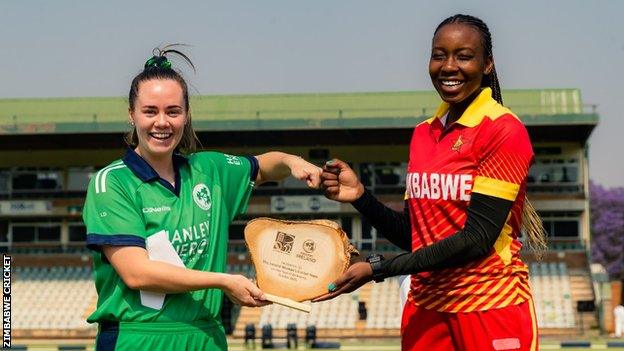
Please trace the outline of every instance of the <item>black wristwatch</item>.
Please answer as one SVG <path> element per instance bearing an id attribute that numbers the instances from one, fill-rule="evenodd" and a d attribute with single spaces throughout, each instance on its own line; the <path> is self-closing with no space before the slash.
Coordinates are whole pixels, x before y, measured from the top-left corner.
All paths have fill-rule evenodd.
<path id="1" fill-rule="evenodd" d="M 381 262 L 385 259 L 383 255 L 374 253 L 372 253 L 367 257 L 366 262 L 367 262 L 371 265 L 373 274 L 372 277 L 374 281 L 378 283 L 384 281 L 385 277 L 384 277 L 382 272 L 381 271 Z"/>

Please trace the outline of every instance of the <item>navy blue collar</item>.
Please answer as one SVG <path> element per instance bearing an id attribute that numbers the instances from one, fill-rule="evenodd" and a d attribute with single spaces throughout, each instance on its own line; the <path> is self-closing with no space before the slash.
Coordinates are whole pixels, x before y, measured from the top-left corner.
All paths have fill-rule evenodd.
<path id="1" fill-rule="evenodd" d="M 175 175 L 175 189 L 170 183 L 159 176 L 157 172 L 153 169 L 149 163 L 136 153 L 133 149 L 129 147 L 126 152 L 125 156 L 123 157 L 123 161 L 130 170 L 140 179 L 144 182 L 158 181 L 160 183 L 166 188 L 173 192 L 177 196 L 179 196 L 181 183 L 180 168 L 184 165 L 188 163 L 188 159 L 180 154 L 173 154 L 173 164 Z"/>

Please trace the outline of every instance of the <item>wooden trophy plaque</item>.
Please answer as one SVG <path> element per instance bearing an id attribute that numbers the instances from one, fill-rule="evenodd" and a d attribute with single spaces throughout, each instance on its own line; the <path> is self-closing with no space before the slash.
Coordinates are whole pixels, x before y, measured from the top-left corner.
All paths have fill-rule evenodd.
<path id="1" fill-rule="evenodd" d="M 346 233 L 334 222 L 327 220 L 297 221 L 287 221 L 268 218 L 257 218 L 248 223 L 244 231 L 245 241 L 250 253 L 256 272 L 258 285 L 269 301 L 308 312 L 310 311 L 310 305 L 300 303 L 326 293 L 328 285 L 342 275 L 349 265 L 351 254 L 359 254 L 355 248 L 349 243 Z"/>

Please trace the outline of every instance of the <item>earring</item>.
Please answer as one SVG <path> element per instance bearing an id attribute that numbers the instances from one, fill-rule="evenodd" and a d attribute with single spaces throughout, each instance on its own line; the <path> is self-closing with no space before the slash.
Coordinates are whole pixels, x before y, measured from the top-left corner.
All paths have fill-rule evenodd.
<path id="1" fill-rule="evenodd" d="M 132 121 L 129 121 L 129 125 L 133 127 L 135 126 L 135 125 L 134 121 L 130 120 Z"/>

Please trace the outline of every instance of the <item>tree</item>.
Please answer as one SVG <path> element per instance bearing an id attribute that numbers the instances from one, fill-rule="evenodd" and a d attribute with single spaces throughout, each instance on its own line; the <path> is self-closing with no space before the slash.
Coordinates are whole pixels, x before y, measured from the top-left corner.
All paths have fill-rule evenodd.
<path id="1" fill-rule="evenodd" d="M 624 278 L 624 188 L 621 187 L 609 189 L 590 181 L 590 201 L 592 241 L 592 247 L 591 251 L 592 261 L 602 264 L 606 269 L 610 277 L 614 279 L 620 279 Z"/>

